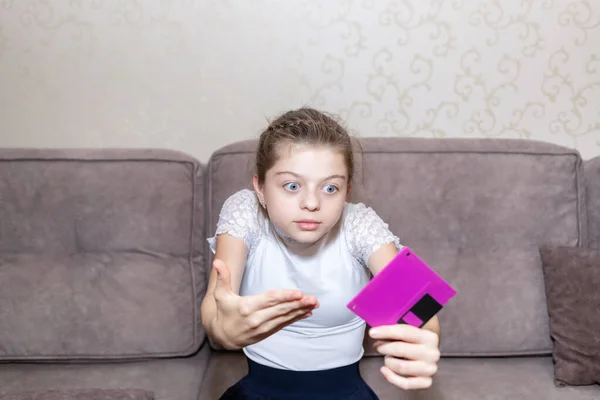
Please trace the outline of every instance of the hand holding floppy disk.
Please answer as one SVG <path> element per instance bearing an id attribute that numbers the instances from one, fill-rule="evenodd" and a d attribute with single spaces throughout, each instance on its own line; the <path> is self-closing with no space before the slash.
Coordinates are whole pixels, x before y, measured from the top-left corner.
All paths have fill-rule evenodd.
<path id="1" fill-rule="evenodd" d="M 384 325 L 407 324 L 421 328 L 444 307 L 452 297 L 456 295 L 456 291 L 433 270 L 414 254 L 410 248 L 404 246 L 393 260 L 364 287 L 346 306 L 373 327 Z"/>

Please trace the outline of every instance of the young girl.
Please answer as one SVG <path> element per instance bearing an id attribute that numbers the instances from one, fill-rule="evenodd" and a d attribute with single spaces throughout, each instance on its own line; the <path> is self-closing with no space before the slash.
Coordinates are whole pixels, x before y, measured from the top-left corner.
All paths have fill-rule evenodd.
<path id="1" fill-rule="evenodd" d="M 401 247 L 398 239 L 371 208 L 346 202 L 350 192 L 354 166 L 351 139 L 345 130 L 331 118 L 316 110 L 304 108 L 286 113 L 273 122 L 260 136 L 256 157 L 256 174 L 253 179 L 254 191 L 245 189 L 232 194 L 222 206 L 215 236 L 208 240 L 215 255 L 207 293 L 202 305 L 202 322 L 211 341 L 227 349 L 243 349 L 248 361 L 248 374 L 224 393 L 220 399 L 266 400 L 270 399 L 351 400 L 378 399 L 359 374 L 359 361 L 363 355 L 364 321 L 346 308 L 346 304 L 370 279 L 369 271 L 375 275 L 383 269 Z M 439 323 L 435 317 L 421 329 L 406 325 L 383 326 L 369 332 L 379 353 L 384 355 L 381 372 L 390 383 L 404 389 L 429 388 L 439 360 Z"/>

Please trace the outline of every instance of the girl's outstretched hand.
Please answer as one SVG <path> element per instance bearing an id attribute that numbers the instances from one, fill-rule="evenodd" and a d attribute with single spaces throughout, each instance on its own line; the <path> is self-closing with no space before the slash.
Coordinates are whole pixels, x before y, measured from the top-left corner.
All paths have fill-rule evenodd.
<path id="1" fill-rule="evenodd" d="M 233 292 L 231 286 L 231 280 L 229 270 L 223 261 L 215 259 L 212 266 L 217 272 L 217 279 L 214 294 L 217 309 L 215 325 L 218 329 L 221 345 L 227 349 L 236 350 L 260 341 L 288 325 L 311 315 L 313 309 L 318 307 L 318 300 L 313 295 L 305 295 L 298 290 L 272 290 L 257 295 L 241 296 Z"/>
<path id="2" fill-rule="evenodd" d="M 432 377 L 436 374 L 440 357 L 439 344 L 439 336 L 431 331 L 405 324 L 381 326 L 369 330 L 370 337 L 377 340 L 373 346 L 376 351 L 385 356 L 381 372 L 390 383 L 405 390 L 422 389 L 430 388 L 432 381 Z"/>

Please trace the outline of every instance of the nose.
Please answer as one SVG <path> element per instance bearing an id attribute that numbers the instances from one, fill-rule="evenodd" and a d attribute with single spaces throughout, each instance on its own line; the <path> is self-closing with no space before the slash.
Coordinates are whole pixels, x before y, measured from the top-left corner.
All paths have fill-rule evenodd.
<path id="1" fill-rule="evenodd" d="M 320 202 L 318 196 L 311 192 L 307 193 L 304 197 L 301 202 L 301 208 L 310 211 L 315 211 L 319 210 L 320 204 Z"/>

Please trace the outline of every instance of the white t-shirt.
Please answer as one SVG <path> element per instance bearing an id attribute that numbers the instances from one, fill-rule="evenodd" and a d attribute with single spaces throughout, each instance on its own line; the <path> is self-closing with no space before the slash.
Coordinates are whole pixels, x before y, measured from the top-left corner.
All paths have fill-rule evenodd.
<path id="1" fill-rule="evenodd" d="M 290 251 L 272 223 L 260 211 L 255 192 L 245 189 L 232 194 L 225 202 L 221 210 L 215 236 L 208 239 L 212 252 L 216 251 L 216 234 L 226 233 L 244 240 L 249 250 L 240 288 L 240 295 L 258 294 L 273 289 L 297 289 L 317 297 L 320 307 L 314 310 L 312 316 L 289 325 L 263 340 L 243 349 L 246 356 L 258 363 L 280 369 L 297 370 L 319 370 L 345 366 L 360 360 L 364 352 L 362 344 L 365 331 L 365 322 L 345 306 L 352 298 L 369 280 L 371 276 L 367 266 L 368 257 L 383 244 L 393 242 L 399 250 L 401 246 L 397 237 L 391 233 L 388 227 L 374 211 L 362 204 L 346 203 L 340 222 L 304 255 Z"/>

